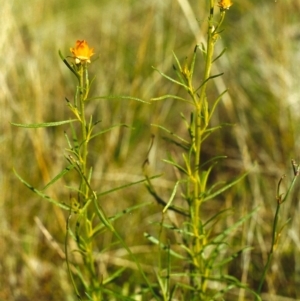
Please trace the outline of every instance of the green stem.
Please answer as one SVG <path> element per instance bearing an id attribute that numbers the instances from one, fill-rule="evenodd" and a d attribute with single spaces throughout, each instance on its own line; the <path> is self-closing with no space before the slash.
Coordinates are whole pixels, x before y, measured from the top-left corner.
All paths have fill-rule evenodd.
<path id="1" fill-rule="evenodd" d="M 205 66 L 203 78 L 199 98 L 194 91 L 190 89 L 190 93 L 193 98 L 195 106 L 195 118 L 194 127 L 195 139 L 193 147 L 194 147 L 194 154 L 195 158 L 193 170 L 193 184 L 194 182 L 192 210 L 191 215 L 193 227 L 193 232 L 195 236 L 193 251 L 194 256 L 193 261 L 194 265 L 199 269 L 204 276 L 204 278 L 201 282 L 201 293 L 204 297 L 207 285 L 206 276 L 208 276 L 208 271 L 205 267 L 205 265 L 201 256 L 201 252 L 206 243 L 206 239 L 201 219 L 201 214 L 202 196 L 205 191 L 206 182 L 201 179 L 200 167 L 201 161 L 201 152 L 202 138 L 208 126 L 209 120 L 209 116 L 208 105 L 206 95 L 207 86 L 211 73 L 214 51 L 214 46 L 218 36 L 217 30 L 222 23 L 225 17 L 225 12 L 221 12 L 221 18 L 215 28 L 213 25 L 214 9 L 214 1 L 210 0 L 210 13 L 208 23 L 209 23 L 207 39 L 207 46 Z"/>
<path id="2" fill-rule="evenodd" d="M 257 293 L 260 294 L 266 277 L 266 275 L 269 269 L 274 252 L 276 244 L 278 243 L 278 238 L 279 234 L 277 228 L 278 230 L 278 226 L 279 214 L 281 206 L 287 199 L 299 175 L 300 169 L 300 165 L 296 164 L 294 160 L 292 160 L 292 163 L 294 171 L 294 177 L 287 191 L 284 196 L 280 193 L 280 186 L 282 181 L 284 177 L 281 178 L 278 184 L 277 189 L 277 206 L 274 218 L 272 232 L 272 238 L 270 250 L 268 255 L 267 262 L 264 268 L 260 281 L 258 288 Z M 258 297 L 257 300 L 259 300 Z"/>
<path id="3" fill-rule="evenodd" d="M 80 152 L 79 156 L 80 160 L 80 169 L 81 179 L 80 190 L 83 200 L 84 205 L 88 204 L 90 195 L 89 188 L 88 178 L 87 173 L 87 166 L 88 144 L 89 141 L 88 136 L 89 135 L 88 130 L 85 113 L 85 102 L 88 97 L 89 89 L 89 81 L 88 76 L 87 63 L 85 62 L 80 64 L 78 72 L 79 76 L 79 111 L 81 126 L 81 137 Z M 90 239 L 92 230 L 92 222 L 90 217 L 88 213 L 88 208 L 83 212 L 84 216 L 83 219 L 84 225 L 83 225 L 85 233 L 84 238 L 83 238 L 86 243 L 84 253 L 83 260 L 89 276 L 90 289 L 89 292 L 94 301 L 99 301 L 102 299 L 101 294 L 99 291 L 99 280 L 96 273 L 94 265 L 95 261 L 93 253 L 93 241 L 94 240 Z"/>
<path id="4" fill-rule="evenodd" d="M 207 126 L 207 106 L 206 94 L 207 84 L 208 80 L 210 76 L 213 58 L 214 46 L 213 36 L 214 30 L 212 25 L 213 15 L 213 8 L 214 4 L 212 2 L 211 7 L 209 21 L 209 25 L 207 41 L 207 48 L 205 68 L 203 80 L 203 84 L 201 88 L 200 95 L 198 100 L 194 99 L 195 103 L 195 119 L 194 128 L 195 136 L 194 153 L 195 157 L 193 177 L 194 186 L 193 201 L 192 220 L 194 231 L 195 239 L 194 254 L 197 259 L 193 261 L 199 268 L 201 264 L 200 259 L 200 254 L 202 247 L 203 242 L 203 238 L 199 239 L 203 234 L 200 216 L 200 209 L 202 201 L 201 195 L 203 191 L 200 174 L 201 152 L 202 136 Z M 194 95 L 195 98 L 195 93 L 193 91 Z"/>
<path id="5" fill-rule="evenodd" d="M 273 223 L 271 248 L 268 255 L 267 262 L 264 268 L 263 273 L 261 277 L 257 292 L 259 295 L 261 292 L 261 290 L 265 280 L 267 272 L 268 272 L 273 255 L 276 242 L 276 238 L 278 221 L 279 214 L 280 208 L 281 203 L 279 202 L 278 201 L 276 211 Z"/>
<path id="6" fill-rule="evenodd" d="M 87 63 L 83 63 L 85 64 L 80 64 L 79 75 L 79 79 L 80 101 L 80 105 L 81 129 L 82 138 L 81 145 L 81 155 L 80 157 L 82 173 L 86 176 L 87 174 L 86 170 L 87 166 L 88 143 L 87 136 L 87 130 L 85 112 L 85 102 L 87 97 L 88 89 L 88 78 Z M 82 181 L 81 191 L 84 197 L 84 202 L 86 202 L 88 198 L 88 189 L 84 181 Z"/>

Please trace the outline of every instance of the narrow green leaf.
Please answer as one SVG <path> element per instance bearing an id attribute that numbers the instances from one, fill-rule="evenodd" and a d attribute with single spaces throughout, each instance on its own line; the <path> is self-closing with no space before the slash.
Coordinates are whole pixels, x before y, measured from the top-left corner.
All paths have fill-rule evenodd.
<path id="1" fill-rule="evenodd" d="M 224 48 L 221 52 L 212 62 L 213 63 L 217 60 L 226 52 L 227 48 Z"/>
<path id="2" fill-rule="evenodd" d="M 150 180 L 152 178 L 146 178 L 146 187 L 151 195 L 153 196 L 157 203 L 165 207 L 167 204 L 156 192 Z M 183 208 L 175 206 L 171 206 L 170 205 L 169 210 L 171 210 L 185 216 L 189 216 L 189 212 Z"/>
<path id="3" fill-rule="evenodd" d="M 86 100 L 88 101 L 100 99 L 118 99 L 133 100 L 141 102 L 148 104 L 152 104 L 151 103 L 142 99 L 135 97 L 130 96 L 116 95 L 109 95 L 105 96 L 100 96 L 89 98 Z"/>
<path id="4" fill-rule="evenodd" d="M 144 202 L 146 203 L 139 204 L 125 209 L 111 217 L 108 218 L 112 221 L 114 221 L 125 215 L 130 213 L 133 212 L 133 211 L 149 205 L 153 203 L 151 202 Z"/>
<path id="5" fill-rule="evenodd" d="M 216 100 L 213 105 L 209 115 L 209 120 L 211 119 L 218 104 L 224 95 L 226 93 L 227 93 L 228 90 L 227 89 L 221 93 Z"/>
<path id="6" fill-rule="evenodd" d="M 220 156 L 216 156 L 206 161 L 200 166 L 200 170 L 202 170 L 204 166 L 205 166 L 211 162 L 214 162 L 212 163 L 216 162 L 221 159 L 226 159 L 227 157 L 228 156 L 221 155 Z"/>
<path id="7" fill-rule="evenodd" d="M 213 169 L 213 168 L 217 163 L 218 162 L 213 162 L 213 163 L 207 170 L 203 170 L 200 175 L 201 180 L 200 181 L 200 182 L 202 186 L 202 187 L 206 187 L 207 185 L 208 179 L 210 174 Z"/>
<path id="8" fill-rule="evenodd" d="M 213 198 L 222 193 L 236 184 L 248 175 L 249 172 L 246 172 L 241 176 L 236 179 L 215 192 L 212 193 L 205 197 L 203 201 L 207 201 Z"/>
<path id="9" fill-rule="evenodd" d="M 88 298 L 89 301 L 93 301 L 93 299 L 86 291 L 85 294 Z"/>
<path id="10" fill-rule="evenodd" d="M 210 80 L 217 77 L 221 76 L 225 73 L 220 73 L 216 75 L 213 75 L 209 77 L 202 83 L 201 84 L 195 91 L 195 93 L 206 83 Z"/>
<path id="11" fill-rule="evenodd" d="M 197 50 L 199 49 L 199 45 L 196 45 L 194 49 L 193 57 L 192 60 L 190 70 L 190 74 L 191 78 L 193 78 L 194 70 L 195 63 L 197 54 Z"/>
<path id="12" fill-rule="evenodd" d="M 162 277 L 158 271 L 154 271 L 156 276 L 156 278 L 160 288 L 161 294 L 163 296 L 163 300 L 170 300 L 167 298 L 168 290 L 168 284 L 167 286 L 168 279 L 168 275 L 167 275 L 164 277 Z"/>
<path id="13" fill-rule="evenodd" d="M 78 157 L 80 145 L 77 135 L 76 131 L 72 123 L 70 125 L 72 133 L 73 146 L 75 146 L 72 149 L 76 155 Z"/>
<path id="14" fill-rule="evenodd" d="M 226 236 L 230 235 L 233 231 L 241 225 L 255 213 L 259 208 L 257 207 L 251 211 L 246 215 L 241 218 L 231 226 L 226 229 L 221 233 L 214 238 L 211 243 L 213 244 L 216 243 L 222 242 Z"/>
<path id="15" fill-rule="evenodd" d="M 152 202 L 147 202 L 145 203 L 139 204 L 135 206 L 133 206 L 122 211 L 118 213 L 113 216 L 109 217 L 108 219 L 112 222 L 117 220 L 123 216 L 143 207 L 152 204 Z M 93 233 L 91 237 L 93 237 L 93 238 L 98 235 L 101 231 L 105 229 L 105 225 L 103 224 L 99 224 L 93 229 Z"/>
<path id="16" fill-rule="evenodd" d="M 62 54 L 60 50 L 59 51 L 59 56 L 60 56 L 62 60 L 65 64 L 76 77 L 79 81 L 80 77 L 79 75 L 70 64 L 65 58 Z"/>
<path id="17" fill-rule="evenodd" d="M 50 127 L 59 126 L 61 125 L 70 123 L 78 121 L 77 119 L 74 119 L 70 120 L 60 121 L 54 122 L 40 123 L 28 124 L 24 124 L 12 123 L 11 121 L 11 124 L 18 127 L 29 128 L 41 128 Z"/>
<path id="18" fill-rule="evenodd" d="M 151 124 L 151 126 L 154 126 L 159 128 L 163 130 L 169 134 L 175 137 L 186 144 L 190 145 L 189 144 L 189 142 L 183 138 L 179 136 L 173 132 L 166 128 L 160 125 L 155 124 Z"/>
<path id="19" fill-rule="evenodd" d="M 182 72 L 182 68 L 179 60 L 176 55 L 174 51 L 173 50 L 173 55 L 175 59 L 175 60 L 180 72 Z"/>
<path id="20" fill-rule="evenodd" d="M 201 143 L 203 143 L 213 132 L 222 128 L 222 125 L 220 125 L 212 128 L 207 128 L 209 129 L 205 130 L 205 133 L 204 131 L 205 135 L 204 134 L 201 140 Z"/>
<path id="21" fill-rule="evenodd" d="M 59 202 L 53 199 L 49 196 L 43 193 L 35 188 L 29 184 L 22 178 L 21 177 L 15 170 L 13 170 L 18 179 L 28 188 L 41 197 L 49 202 L 54 204 L 59 207 L 66 210 L 70 210 L 70 207 L 65 204 Z"/>
<path id="22" fill-rule="evenodd" d="M 164 223 L 162 225 L 161 222 L 157 223 L 159 222 L 155 222 L 152 224 L 156 224 L 161 226 L 172 231 L 178 232 L 178 233 L 193 237 L 195 236 L 194 233 L 187 231 L 187 229 L 181 229 L 173 225 Z"/>
<path id="23" fill-rule="evenodd" d="M 212 278 L 208 278 L 208 279 L 219 282 L 224 282 L 226 283 L 226 287 L 223 290 L 219 291 L 214 295 L 212 300 L 218 300 L 222 297 L 223 297 L 225 293 L 232 289 L 236 288 L 240 288 L 244 289 L 252 294 L 256 297 L 255 301 L 262 301 L 261 297 L 255 292 L 251 289 L 245 284 L 241 282 L 236 278 L 232 276 L 228 275 L 222 275 L 221 277 L 215 278 L 217 277 Z"/>
<path id="24" fill-rule="evenodd" d="M 47 188 L 53 184 L 62 177 L 70 171 L 75 167 L 73 164 L 71 164 L 69 165 L 53 178 L 50 182 L 46 184 L 42 190 L 43 191 L 47 189 Z"/>
<path id="25" fill-rule="evenodd" d="M 96 137 L 110 131 L 115 128 L 120 127 L 132 128 L 131 129 L 133 128 L 126 124 L 118 124 L 113 126 L 112 126 L 106 129 L 96 133 L 91 136 L 90 139 L 91 140 Z"/>
<path id="26" fill-rule="evenodd" d="M 160 97 L 151 98 L 151 101 L 156 101 L 168 99 L 170 98 L 179 100 L 185 102 L 187 102 L 193 105 L 194 105 L 194 103 L 188 100 L 178 96 L 170 94 L 166 94 L 168 95 L 164 95 Z"/>
<path id="27" fill-rule="evenodd" d="M 146 238 L 153 243 L 157 245 L 163 250 L 165 250 L 165 251 L 169 249 L 168 246 L 162 243 L 156 238 L 148 233 L 145 232 L 144 235 L 145 239 Z M 181 259 L 185 259 L 185 257 L 176 252 L 171 249 L 170 250 L 170 254 L 175 257 Z"/>
<path id="28" fill-rule="evenodd" d="M 177 188 L 180 182 L 184 182 L 182 181 L 177 181 L 175 184 L 175 185 L 169 200 L 163 210 L 163 213 L 165 213 L 171 205 L 173 201 L 177 191 Z"/>
<path id="29" fill-rule="evenodd" d="M 232 210 L 232 208 L 228 208 L 224 209 L 220 211 L 219 211 L 207 220 L 203 225 L 203 227 L 207 227 L 209 223 L 211 223 L 219 217 L 225 213 Z M 212 229 L 213 227 L 211 226 L 208 228 Z"/>
<path id="30" fill-rule="evenodd" d="M 123 267 L 121 268 L 116 271 L 111 275 L 109 275 L 109 277 L 105 279 L 104 279 L 103 283 L 104 285 L 109 283 L 111 282 L 120 276 L 126 269 L 127 268 Z"/>
<path id="31" fill-rule="evenodd" d="M 179 61 L 179 60 L 174 52 L 173 51 L 173 55 L 176 61 L 177 65 L 179 69 L 179 71 L 173 64 L 173 68 L 177 75 L 183 85 L 186 85 L 188 83 L 187 79 L 183 76 L 184 74 L 183 75 L 183 70 Z"/>
<path id="32" fill-rule="evenodd" d="M 72 149 L 72 145 L 66 132 L 64 132 L 65 137 L 67 141 L 69 148 Z"/>
<path id="33" fill-rule="evenodd" d="M 97 197 L 103 196 L 108 194 L 122 189 L 127 188 L 140 183 L 147 182 L 147 179 L 144 179 L 143 177 L 143 179 L 133 182 L 128 183 L 103 192 L 97 193 Z M 159 177 L 162 175 L 156 175 L 149 178 L 150 179 L 154 179 Z"/>
<path id="34" fill-rule="evenodd" d="M 214 264 L 214 268 L 219 268 L 225 265 L 226 265 L 230 262 L 236 258 L 241 255 L 241 253 L 247 250 L 253 249 L 253 247 L 251 247 L 247 246 L 249 247 L 244 247 L 244 248 L 232 254 L 224 259 L 216 264 Z"/>
<path id="35" fill-rule="evenodd" d="M 169 164 L 174 166 L 175 167 L 180 171 L 186 174 L 188 174 L 188 171 L 186 169 L 175 162 L 170 160 L 163 159 L 163 162 L 165 162 Z"/>
<path id="36" fill-rule="evenodd" d="M 155 70 L 159 73 L 164 77 L 174 83 L 184 87 L 184 88 L 188 90 L 188 86 L 168 76 L 157 69 L 156 68 L 152 68 Z"/>

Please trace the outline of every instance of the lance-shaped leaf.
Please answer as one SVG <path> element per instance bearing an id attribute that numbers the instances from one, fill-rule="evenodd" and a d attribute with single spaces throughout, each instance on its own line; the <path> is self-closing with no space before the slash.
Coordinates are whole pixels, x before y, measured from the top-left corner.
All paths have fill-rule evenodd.
<path id="1" fill-rule="evenodd" d="M 40 123 L 26 124 L 10 123 L 13 125 L 18 127 L 29 128 L 38 128 L 53 127 L 78 121 L 77 119 L 71 119 L 73 120 L 68 120 L 53 122 Z"/>
<path id="2" fill-rule="evenodd" d="M 184 88 L 188 90 L 188 86 L 170 77 L 159 70 L 153 67 L 153 69 L 157 71 L 159 73 L 164 77 L 170 81 L 174 83 L 184 87 Z"/>
<path id="3" fill-rule="evenodd" d="M 86 100 L 88 101 L 100 99 L 118 99 L 133 100 L 141 102 L 148 104 L 150 104 L 150 102 L 144 100 L 136 97 L 120 95 L 108 95 L 106 96 L 100 96 L 89 98 Z"/>
<path id="4" fill-rule="evenodd" d="M 185 102 L 187 102 L 193 105 L 195 104 L 193 102 L 181 97 L 175 95 L 169 94 L 165 95 L 164 95 L 160 97 L 151 98 L 151 101 L 156 101 L 168 99 L 171 98 L 169 99 L 174 99 L 179 100 Z"/>
<path id="5" fill-rule="evenodd" d="M 70 210 L 70 207 L 65 204 L 61 203 L 56 200 L 53 199 L 49 196 L 45 194 L 39 190 L 35 188 L 28 183 L 14 170 L 15 175 L 16 175 L 21 182 L 28 188 L 41 197 L 46 200 L 52 203 L 61 208 L 66 210 Z"/>
<path id="6" fill-rule="evenodd" d="M 70 64 L 62 54 L 60 50 L 59 53 L 59 55 L 65 64 L 76 77 L 79 81 L 80 77 L 78 73 L 76 71 Z"/>
<path id="7" fill-rule="evenodd" d="M 53 184 L 66 174 L 70 171 L 75 167 L 73 164 L 71 164 L 69 165 L 53 178 L 50 182 L 46 184 L 44 188 L 43 187 L 42 191 L 47 189 L 47 188 Z"/>
<path id="8" fill-rule="evenodd" d="M 222 193 L 236 184 L 240 181 L 245 177 L 247 176 L 249 172 L 247 172 L 245 173 L 233 181 L 216 191 L 211 193 L 204 198 L 204 201 L 207 201 L 213 198 Z"/>
<path id="9" fill-rule="evenodd" d="M 145 239 L 146 238 L 153 243 L 159 246 L 161 249 L 166 251 L 167 249 L 170 253 L 170 255 L 171 255 L 180 259 L 185 259 L 185 257 L 171 249 L 169 251 L 169 247 L 161 242 L 156 238 L 148 233 L 145 232 L 144 235 Z"/>

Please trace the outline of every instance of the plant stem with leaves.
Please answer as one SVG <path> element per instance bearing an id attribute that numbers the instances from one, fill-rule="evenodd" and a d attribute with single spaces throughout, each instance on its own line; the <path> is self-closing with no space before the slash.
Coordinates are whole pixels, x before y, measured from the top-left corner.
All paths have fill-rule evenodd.
<path id="1" fill-rule="evenodd" d="M 217 263 L 226 244 L 226 239 L 231 231 L 243 223 L 253 212 L 239 221 L 230 228 L 215 237 L 211 235 L 212 231 L 209 225 L 214 224 L 219 220 L 226 210 L 214 213 L 210 218 L 203 215 L 203 203 L 217 196 L 240 181 L 246 174 L 231 182 L 226 183 L 221 189 L 212 189 L 207 187 L 211 171 L 217 162 L 226 156 L 217 156 L 202 162 L 202 147 L 205 140 L 215 131 L 222 126 L 211 127 L 210 122 L 216 108 L 226 91 L 222 92 L 215 100 L 208 100 L 207 94 L 208 86 L 212 79 L 223 74 L 212 75 L 212 67 L 214 62 L 221 57 L 224 51 L 215 57 L 214 52 L 216 43 L 219 37 L 221 25 L 225 19 L 226 11 L 232 4 L 230 0 L 223 0 L 219 2 L 220 14 L 217 22 L 214 13 L 214 1 L 210 1 L 206 47 L 196 45 L 190 64 L 186 60 L 183 67 L 174 53 L 176 63 L 174 67 L 178 80 L 156 70 L 163 76 L 172 82 L 184 88 L 188 95 L 186 98 L 175 95 L 166 95 L 152 99 L 156 101 L 166 99 L 171 97 L 178 100 L 183 101 L 191 106 L 191 116 L 189 121 L 182 113 L 181 116 L 188 130 L 188 138 L 182 137 L 160 125 L 156 125 L 171 135 L 180 142 L 172 141 L 186 151 L 182 155 L 184 163 L 178 163 L 174 158 L 165 161 L 178 170 L 181 176 L 176 182 L 169 201 L 165 202 L 156 192 L 152 184 L 148 180 L 148 190 L 160 204 L 164 205 L 163 215 L 169 208 L 184 217 L 183 229 L 181 229 L 183 245 L 187 255 L 186 259 L 189 264 L 188 278 L 190 291 L 186 293 L 185 298 L 192 300 L 212 300 L 211 296 L 212 292 L 208 290 L 208 282 L 211 278 L 217 281 L 224 282 L 229 285 L 224 291 L 216 294 L 220 296 L 233 287 L 245 287 L 236 279 L 228 275 L 224 276 L 218 272 L 225 263 L 231 261 L 235 255 L 231 256 L 221 263 Z M 204 54 L 204 71 L 200 86 L 194 86 L 194 74 L 198 49 Z M 185 209 L 172 204 L 179 186 L 183 187 L 182 195 L 188 206 L 188 215 Z M 164 223 L 162 218 L 161 227 L 170 228 Z M 163 248 L 165 248 L 165 244 L 160 244 Z"/>
<path id="2" fill-rule="evenodd" d="M 278 230 L 278 225 L 280 210 L 282 206 L 285 202 L 289 196 L 295 184 L 295 183 L 299 176 L 300 170 L 300 165 L 298 164 L 293 160 L 292 159 L 292 164 L 294 176 L 290 185 L 288 188 L 287 192 L 284 194 L 280 192 L 280 189 L 284 176 L 280 178 L 280 179 L 277 186 L 276 198 L 277 202 L 276 211 L 274 217 L 272 231 L 272 237 L 270 250 L 268 254 L 267 261 L 264 267 L 260 280 L 258 288 L 257 293 L 260 294 L 268 271 L 270 267 L 274 252 L 278 243 L 280 236 L 281 233 L 283 229 L 287 224 L 289 220 L 285 222 L 283 226 Z"/>
<path id="3" fill-rule="evenodd" d="M 193 197 L 191 207 L 191 222 L 195 239 L 193 243 L 193 262 L 196 268 L 204 271 L 204 276 L 199 288 L 202 294 L 205 294 L 207 286 L 206 278 L 208 277 L 209 271 L 205 266 L 205 264 L 202 259 L 203 257 L 203 250 L 206 244 L 206 237 L 205 230 L 202 223 L 201 210 L 201 206 L 203 202 L 205 194 L 208 174 L 206 170 L 201 170 L 201 147 L 205 136 L 208 134 L 207 129 L 213 112 L 209 112 L 209 105 L 206 94 L 208 83 L 211 77 L 211 71 L 213 63 L 214 47 L 219 35 L 218 30 L 225 17 L 225 11 L 221 9 L 221 17 L 215 28 L 214 23 L 214 4 L 211 0 L 210 12 L 208 20 L 207 47 L 204 51 L 205 59 L 205 69 L 199 95 L 198 96 L 197 90 L 193 87 L 192 80 L 194 65 L 191 66 L 190 72 L 186 73 L 188 88 L 194 104 L 194 111 L 193 115 L 195 120 L 192 125 L 195 135 L 191 150 L 193 152 L 194 162 L 190 162 L 190 168 L 193 172 L 190 179 L 193 184 Z"/>

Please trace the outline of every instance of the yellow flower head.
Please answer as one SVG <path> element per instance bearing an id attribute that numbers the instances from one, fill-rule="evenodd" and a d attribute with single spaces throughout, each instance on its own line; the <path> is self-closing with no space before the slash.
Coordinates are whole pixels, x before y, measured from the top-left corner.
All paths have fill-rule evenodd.
<path id="1" fill-rule="evenodd" d="M 90 48 L 85 40 L 79 41 L 81 40 L 77 40 L 74 48 L 70 48 L 71 53 L 72 53 L 75 60 L 75 63 L 78 64 L 83 62 L 87 62 L 89 63 L 91 62 L 90 59 L 93 54 L 94 56 L 94 48 Z"/>
<path id="2" fill-rule="evenodd" d="M 228 10 L 233 4 L 231 0 L 220 0 L 220 2 L 218 2 L 218 6 L 220 7 L 221 11 L 226 10 Z"/>

